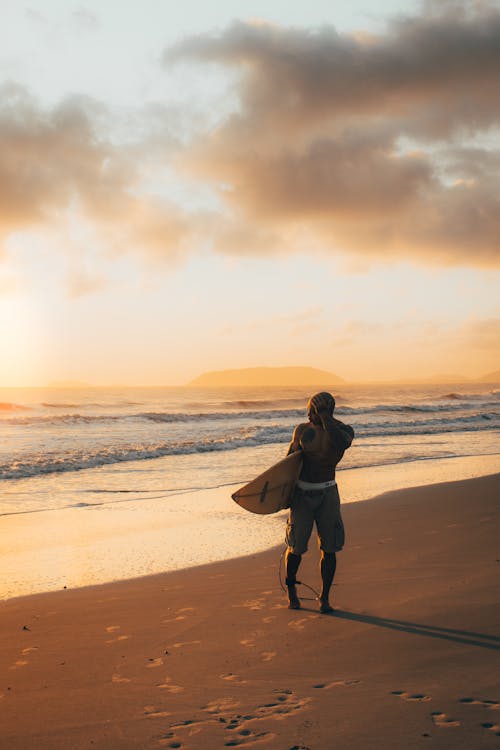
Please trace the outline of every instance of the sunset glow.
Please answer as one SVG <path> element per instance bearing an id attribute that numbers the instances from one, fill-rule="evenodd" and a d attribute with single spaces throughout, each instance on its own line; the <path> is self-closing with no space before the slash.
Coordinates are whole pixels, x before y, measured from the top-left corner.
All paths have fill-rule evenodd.
<path id="1" fill-rule="evenodd" d="M 284 2 L 219 2 L 213 7 L 189 0 L 179 9 L 169 4 L 47 0 L 27 6 L 6 2 L 2 27 L 2 81 L 0 85 L 0 386 L 39 386 L 55 380 L 78 380 L 97 385 L 173 385 L 186 383 L 204 371 L 263 366 L 312 366 L 331 371 L 348 381 L 409 380 L 447 374 L 474 379 L 499 369 L 500 123 L 498 72 L 500 61 L 500 8 L 496 2 L 376 2 L 288 4 Z"/>

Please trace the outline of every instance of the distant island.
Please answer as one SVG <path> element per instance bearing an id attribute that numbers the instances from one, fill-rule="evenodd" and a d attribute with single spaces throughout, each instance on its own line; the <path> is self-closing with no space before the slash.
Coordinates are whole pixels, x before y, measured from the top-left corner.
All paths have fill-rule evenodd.
<path id="1" fill-rule="evenodd" d="M 325 387 L 335 384 L 342 384 L 347 382 L 332 372 L 310 367 L 255 367 L 251 368 L 235 369 L 216 371 L 210 371 L 203 374 L 186 384 L 191 387 L 231 387 L 250 386 L 254 387 L 263 386 L 314 386 Z"/>

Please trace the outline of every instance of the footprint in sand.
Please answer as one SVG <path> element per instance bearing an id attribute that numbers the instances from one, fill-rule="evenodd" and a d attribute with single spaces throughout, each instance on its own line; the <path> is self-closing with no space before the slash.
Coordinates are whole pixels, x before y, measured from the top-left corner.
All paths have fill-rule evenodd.
<path id="1" fill-rule="evenodd" d="M 431 713 L 431 717 L 433 722 L 436 727 L 443 728 L 457 727 L 461 725 L 460 721 L 453 719 L 447 717 L 445 713 L 437 711 Z"/>
<path id="2" fill-rule="evenodd" d="M 21 654 L 24 656 L 34 651 L 38 650 L 38 647 L 28 647 L 23 649 L 22 648 Z"/>
<path id="3" fill-rule="evenodd" d="M 177 615 L 179 615 L 184 613 L 188 613 L 195 612 L 195 608 L 193 607 L 185 607 L 179 609 L 174 613 Z"/>
<path id="4" fill-rule="evenodd" d="M 150 658 L 148 659 L 148 663 L 146 664 L 146 668 L 154 668 L 159 667 L 164 664 L 163 663 L 163 659 L 160 657 L 156 658 Z"/>
<path id="5" fill-rule="evenodd" d="M 29 661 L 25 659 L 18 659 L 10 668 L 10 670 L 15 670 L 27 665 Z"/>
<path id="6" fill-rule="evenodd" d="M 280 720 L 297 713 L 303 709 L 307 704 L 311 702 L 312 698 L 299 698 L 295 696 L 291 690 L 278 690 L 273 691 L 275 696 L 275 700 L 257 707 L 256 714 L 258 718 L 272 718 Z"/>
<path id="7" fill-rule="evenodd" d="M 179 729 L 184 728 L 191 727 L 198 724 L 203 723 L 201 720 L 192 719 L 188 719 L 175 723 L 171 724 L 171 727 Z"/>
<path id="8" fill-rule="evenodd" d="M 111 633 L 115 632 L 121 629 L 121 626 L 119 625 L 113 625 L 106 627 L 106 632 Z"/>
<path id="9" fill-rule="evenodd" d="M 232 673 L 228 673 L 218 676 L 222 679 L 226 681 L 231 682 L 238 684 L 245 684 L 247 681 Z"/>
<path id="10" fill-rule="evenodd" d="M 123 683 L 130 683 L 131 679 L 122 676 L 118 674 L 113 674 L 112 677 L 112 682 L 116 684 Z"/>
<path id="11" fill-rule="evenodd" d="M 222 713 L 233 710 L 239 707 L 240 703 L 232 698 L 223 698 L 214 700 L 202 707 L 202 710 L 210 714 L 216 714 Z"/>
<path id="12" fill-rule="evenodd" d="M 174 733 L 168 733 L 162 736 L 157 740 L 159 745 L 164 746 L 171 748 L 181 748 L 183 747 L 181 742 L 175 739 Z"/>
<path id="13" fill-rule="evenodd" d="M 500 702 L 492 700 L 486 700 L 478 699 L 470 697 L 465 697 L 460 699 L 459 698 L 459 703 L 469 705 L 478 705 L 482 706 L 491 710 L 500 710 Z"/>
<path id="14" fill-rule="evenodd" d="M 175 643 L 168 647 L 169 648 L 176 649 L 192 645 L 197 645 L 201 643 L 201 641 L 199 640 L 192 640 L 194 641 L 179 642 Z"/>
<path id="15" fill-rule="evenodd" d="M 270 661 L 277 655 L 277 652 L 274 652 L 271 651 L 267 652 L 261 652 L 260 657 L 261 655 L 261 661 L 265 662 Z"/>
<path id="16" fill-rule="evenodd" d="M 232 606 L 235 608 L 247 608 L 251 610 L 256 611 L 263 609 L 265 605 L 264 599 L 254 599 L 252 600 L 248 600 L 240 604 L 233 604 Z"/>
<path id="17" fill-rule="evenodd" d="M 171 678 L 166 677 L 163 683 L 158 683 L 156 686 L 158 689 L 165 690 L 171 693 L 179 693 L 184 691 L 184 687 L 172 683 Z"/>
<path id="18" fill-rule="evenodd" d="M 175 622 L 183 621 L 183 620 L 187 619 L 187 615 L 179 615 L 177 616 L 172 618 L 166 619 L 161 621 L 161 624 L 167 624 Z"/>
<path id="19" fill-rule="evenodd" d="M 304 630 L 306 624 L 313 618 L 310 615 L 309 617 L 301 618 L 302 619 L 292 621 L 288 623 L 288 627 L 295 630 Z"/>
<path id="20" fill-rule="evenodd" d="M 491 700 L 485 700 L 482 702 L 483 706 L 488 708 L 491 710 L 500 710 L 500 702 Z"/>
<path id="21" fill-rule="evenodd" d="M 156 738 L 159 744 L 163 746 L 174 747 L 180 748 L 183 745 L 177 739 L 174 732 L 169 731 Z"/>
<path id="22" fill-rule="evenodd" d="M 261 622 L 265 624 L 268 624 L 275 620 L 277 618 L 274 616 L 267 616 L 262 618 Z"/>
<path id="23" fill-rule="evenodd" d="M 259 732 L 255 733 L 250 730 L 244 729 L 238 733 L 239 736 L 232 738 L 223 744 L 226 747 L 234 747 L 273 741 L 276 737 L 275 734 L 268 732 Z"/>
<path id="24" fill-rule="evenodd" d="M 163 718 L 171 716 L 171 712 L 161 709 L 163 708 L 158 708 L 154 706 L 144 706 L 144 715 L 150 718 Z"/>
<path id="25" fill-rule="evenodd" d="M 255 641 L 252 639 L 244 639 L 239 641 L 240 645 L 248 647 L 254 647 L 255 645 Z"/>
<path id="26" fill-rule="evenodd" d="M 491 723 L 492 722 L 485 722 L 481 724 L 482 728 L 487 730 L 495 734 L 495 735 L 500 737 L 500 725 Z"/>
<path id="27" fill-rule="evenodd" d="M 354 686 L 360 684 L 361 681 L 356 679 L 350 679 L 346 680 L 338 680 L 326 683 L 321 683 L 313 685 L 313 688 L 318 689 L 330 689 L 336 687 L 349 687 Z"/>
<path id="28" fill-rule="evenodd" d="M 268 703 L 257 706 L 251 713 L 244 715 L 238 714 L 228 717 L 228 713 L 238 708 L 239 703 L 232 698 L 225 697 L 213 701 L 200 708 L 209 715 L 206 720 L 194 719 L 188 719 L 171 725 L 172 730 L 178 731 L 185 729 L 191 734 L 191 728 L 197 725 L 194 731 L 200 731 L 202 725 L 211 722 L 223 725 L 227 733 L 224 746 L 231 747 L 270 742 L 276 739 L 276 735 L 272 732 L 262 731 L 255 731 L 248 726 L 249 723 L 272 719 L 282 720 L 302 710 L 311 700 L 310 698 L 301 699 L 294 695 L 291 689 L 277 689 L 273 691 L 274 699 Z M 159 743 L 168 746 L 167 740 L 174 738 L 173 734 L 169 733 L 161 736 Z"/>
<path id="29" fill-rule="evenodd" d="M 391 694 L 399 697 L 403 700 L 411 702 L 426 702 L 432 700 L 431 696 L 423 694 L 417 693 L 410 693 L 402 691 L 391 691 Z"/>
<path id="30" fill-rule="evenodd" d="M 121 642 L 130 639 L 130 636 L 126 635 L 121 635 L 117 637 L 112 639 L 110 639 L 105 641 L 106 644 L 111 644 Z"/>

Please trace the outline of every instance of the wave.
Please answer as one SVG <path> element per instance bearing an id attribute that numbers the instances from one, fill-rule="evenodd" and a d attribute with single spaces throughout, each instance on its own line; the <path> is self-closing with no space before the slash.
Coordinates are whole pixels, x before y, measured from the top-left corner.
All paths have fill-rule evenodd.
<path id="1" fill-rule="evenodd" d="M 209 421 L 233 421 L 244 418 L 259 421 L 269 419 L 286 418 L 305 419 L 304 411 L 297 409 L 284 411 L 277 410 L 246 412 L 208 412 L 204 413 L 166 412 L 141 412 L 133 414 L 115 415 L 110 414 L 90 415 L 76 413 L 72 414 L 16 417 L 7 420 L 9 424 L 25 426 L 50 424 L 52 425 L 74 423 L 110 422 L 122 421 L 126 422 L 135 421 L 148 421 L 158 423 L 194 422 Z"/>
<path id="2" fill-rule="evenodd" d="M 112 415 L 84 415 L 78 413 L 71 414 L 44 416 L 15 417 L 7 420 L 8 424 L 21 426 L 48 425 L 53 425 L 82 423 L 80 424 L 99 422 L 114 421 L 126 419 L 126 416 Z"/>
<path id="3" fill-rule="evenodd" d="M 253 420 L 258 421 L 284 419 L 306 421 L 306 414 L 304 408 L 265 408 L 266 402 L 262 401 L 228 402 L 233 406 L 239 404 L 239 410 L 208 411 L 139 411 L 131 413 L 105 413 L 97 414 L 76 412 L 72 413 L 17 416 L 8 416 L 4 418 L 7 423 L 20 426 L 78 424 L 124 421 L 123 422 L 137 421 L 160 423 L 187 423 L 192 422 Z M 385 414 L 431 414 L 436 413 L 449 414 L 451 419 L 455 413 L 484 408 L 488 410 L 500 405 L 499 391 L 488 394 L 481 394 L 480 398 L 473 398 L 471 394 L 463 394 L 446 402 L 440 401 L 429 403 L 382 403 L 357 406 L 348 404 L 339 406 L 335 413 L 341 418 L 355 416 L 379 416 Z M 54 409 L 73 408 L 73 404 L 45 404 Z M 9 403 L 8 407 L 11 412 L 28 408 Z M 264 408 L 250 409 L 255 403 Z M 86 409 L 87 405 L 81 405 Z"/>
<path id="4" fill-rule="evenodd" d="M 45 408 L 79 408 L 80 405 L 75 403 L 53 403 L 43 402 L 41 405 Z"/>
<path id="5" fill-rule="evenodd" d="M 36 455 L 18 455 L 9 462 L 0 466 L 0 479 L 16 479 L 51 473 L 75 471 L 124 462 L 152 459 L 172 455 L 184 455 L 233 450 L 240 448 L 255 447 L 270 444 L 278 444 L 289 443 L 291 436 L 291 426 L 286 424 L 241 427 L 235 432 L 229 434 L 188 440 L 182 442 L 160 441 L 131 445 L 113 445 L 109 447 L 92 450 L 76 449 L 59 453 L 44 452 Z M 452 432 L 473 432 L 498 430 L 500 426 L 497 413 L 479 413 L 450 420 L 440 418 L 421 420 L 370 422 L 355 425 L 357 438 L 377 438 L 401 436 L 418 436 L 433 435 Z"/>
<path id="6" fill-rule="evenodd" d="M 485 412 L 451 418 L 439 418 L 420 420 L 410 420 L 394 422 L 385 421 L 356 424 L 356 432 L 361 436 L 382 436 L 386 434 L 394 435 L 431 434 L 438 432 L 475 431 L 490 429 L 500 429 L 500 424 L 498 418 L 500 414 L 493 412 Z"/>
<path id="7" fill-rule="evenodd" d="M 27 406 L 9 402 L 0 402 L 0 411 L 4 411 L 7 412 L 12 411 L 31 410 L 31 408 Z"/>
<path id="8" fill-rule="evenodd" d="M 495 393 L 495 398 L 481 396 L 481 399 L 474 400 L 472 396 L 469 400 L 455 399 L 461 403 L 440 403 L 439 401 L 431 403 L 403 404 L 393 404 L 389 403 L 358 407 L 354 406 L 344 406 L 340 407 L 336 410 L 336 414 L 367 414 L 383 412 L 408 413 L 432 413 L 447 412 L 451 413 L 484 407 L 491 407 L 500 406 L 500 402 Z"/>
<path id="9" fill-rule="evenodd" d="M 492 390 L 487 393 L 466 393 L 452 392 L 445 394 L 443 394 L 440 398 L 448 400 L 470 400 L 475 401 L 483 399 L 489 396 L 496 396 L 500 395 L 500 391 L 496 390 Z"/>
<path id="10" fill-rule="evenodd" d="M 42 402 L 41 406 L 45 408 L 52 408 L 56 409 L 63 408 L 80 408 L 84 409 L 89 408 L 94 408 L 109 409 L 120 408 L 124 406 L 141 406 L 144 402 L 132 401 L 121 401 L 117 403 L 84 402 L 76 403 L 52 402 Z"/>
<path id="11" fill-rule="evenodd" d="M 205 439 L 198 441 L 186 441 L 182 443 L 160 442 L 148 445 L 112 447 L 93 451 L 76 450 L 59 454 L 45 453 L 33 456 L 18 457 L 13 461 L 0 467 L 0 479 L 15 479 L 45 474 L 80 470 L 123 462 L 158 458 L 170 455 L 183 455 L 232 450 L 243 447 L 253 447 L 267 444 L 288 442 L 290 438 L 290 428 L 271 427 L 263 430 L 256 430 L 251 433 L 242 433 L 240 437 L 231 436 Z"/>

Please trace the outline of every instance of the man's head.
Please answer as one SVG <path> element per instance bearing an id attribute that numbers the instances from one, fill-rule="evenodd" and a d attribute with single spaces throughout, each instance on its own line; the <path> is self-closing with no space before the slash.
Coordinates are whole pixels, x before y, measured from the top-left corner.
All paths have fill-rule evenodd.
<path id="1" fill-rule="evenodd" d="M 307 405 L 308 416 L 311 422 L 318 424 L 322 423 L 317 413 L 325 411 L 332 417 L 335 406 L 335 399 L 329 392 L 319 392 L 310 398 Z"/>

